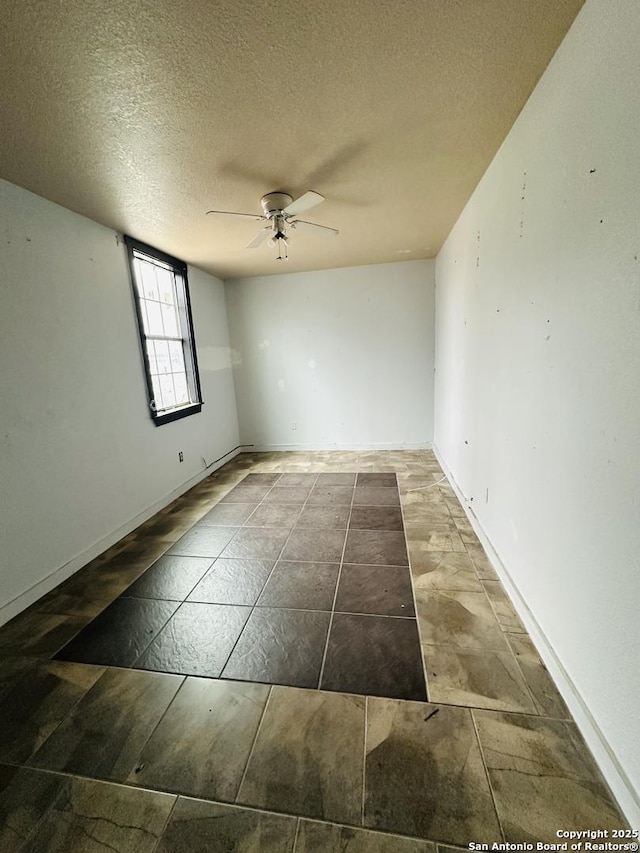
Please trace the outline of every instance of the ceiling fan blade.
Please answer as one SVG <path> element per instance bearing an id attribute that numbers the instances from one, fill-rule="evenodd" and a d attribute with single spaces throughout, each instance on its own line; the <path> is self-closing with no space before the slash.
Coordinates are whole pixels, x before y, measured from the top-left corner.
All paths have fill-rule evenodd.
<path id="1" fill-rule="evenodd" d="M 295 220 L 289 223 L 294 230 L 305 231 L 318 234 L 319 236 L 332 237 L 338 235 L 339 230 L 301 220 Z"/>
<path id="2" fill-rule="evenodd" d="M 261 215 L 257 214 L 239 213 L 235 212 L 214 210 L 209 210 L 211 211 L 207 211 L 205 215 L 211 214 L 215 214 L 230 215 L 247 218 L 259 221 L 265 219 L 265 217 Z"/>
<path id="3" fill-rule="evenodd" d="M 313 191 L 308 191 L 283 209 L 283 213 L 290 216 L 292 215 L 296 215 L 309 209 L 324 201 L 324 197 L 318 193 Z"/>
<path id="4" fill-rule="evenodd" d="M 247 248 L 255 248 L 262 244 L 267 238 L 273 234 L 273 230 L 270 225 L 258 233 L 254 239 L 248 244 Z"/>

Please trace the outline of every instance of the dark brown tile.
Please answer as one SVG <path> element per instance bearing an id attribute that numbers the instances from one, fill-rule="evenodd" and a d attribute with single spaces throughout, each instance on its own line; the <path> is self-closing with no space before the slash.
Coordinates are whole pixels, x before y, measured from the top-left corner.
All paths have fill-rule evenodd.
<path id="1" fill-rule="evenodd" d="M 365 711 L 365 703 L 362 697 L 349 696 L 280 687 L 275 687 L 272 691 L 237 800 L 240 803 L 283 812 L 357 824 L 361 821 Z"/>
<path id="2" fill-rule="evenodd" d="M 324 505 L 310 506 L 306 505 L 302 511 L 295 525 L 297 527 L 325 529 L 346 529 L 349 521 L 350 509 L 349 505 Z"/>
<path id="3" fill-rule="evenodd" d="M 187 597 L 189 593 L 211 566 L 213 562 L 212 558 L 204 557 L 196 557 L 172 556 L 168 555 L 160 558 L 156 563 L 144 572 L 122 595 L 129 598 L 145 598 L 181 601 Z"/>
<path id="4" fill-rule="evenodd" d="M 180 797 L 161 840 L 157 853 L 184 853 L 188 851 L 228 851 L 266 853 L 292 853 L 297 823 L 296 818 L 232 806 L 221 805 Z"/>
<path id="5" fill-rule="evenodd" d="M 188 597 L 189 601 L 206 603 L 254 605 L 275 563 L 274 561 L 251 559 L 247 560 L 219 558 L 207 574 L 195 588 Z"/>
<path id="6" fill-rule="evenodd" d="M 213 558 L 219 556 L 240 528 L 234 527 L 203 526 L 188 532 L 169 550 L 169 554 L 188 556 L 209 557 Z"/>
<path id="7" fill-rule="evenodd" d="M 290 530 L 286 528 L 243 528 L 234 538 L 221 555 L 226 558 L 255 558 L 271 560 L 276 560 L 289 536 Z"/>
<path id="8" fill-rule="evenodd" d="M 451 707 L 373 698 L 368 700 L 364 822 L 367 826 L 466 847 L 470 840 L 489 843 L 501 840 L 501 834 L 470 710 Z"/>
<path id="9" fill-rule="evenodd" d="M 397 488 L 397 481 L 395 473 L 358 473 L 356 487 L 386 487 Z"/>
<path id="10" fill-rule="evenodd" d="M 345 537 L 345 531 L 336 529 L 322 530 L 299 528 L 294 528 L 281 556 L 283 560 L 294 561 L 331 562 L 340 562 L 343 550 Z"/>
<path id="11" fill-rule="evenodd" d="M 135 667 L 163 672 L 214 677 L 219 676 L 236 642 L 251 611 L 249 607 L 230 605 L 205 604 L 185 602 L 143 654 L 135 662 Z"/>
<path id="12" fill-rule="evenodd" d="M 405 542 L 404 533 L 392 531 L 365 530 L 349 529 L 344 556 L 344 562 L 365 565 L 409 565 Z"/>
<path id="13" fill-rule="evenodd" d="M 133 789 L 124 786 L 67 776 L 60 794 L 20 851 L 21 853 L 91 853 L 106 850 L 116 853 L 153 853 L 175 801 L 175 797 L 167 794 Z"/>
<path id="14" fill-rule="evenodd" d="M 199 678 L 187 678 L 142 752 L 129 780 L 143 786 L 150 786 L 192 795 L 231 801 L 235 798 L 269 693 L 269 687 L 264 685 L 239 683 Z"/>
<path id="15" fill-rule="evenodd" d="M 246 527 L 269 527 L 290 528 L 294 526 L 300 514 L 301 508 L 300 504 L 292 504 L 270 503 L 265 502 L 259 506 L 245 523 Z"/>
<path id="16" fill-rule="evenodd" d="M 339 612 L 411 617 L 415 615 L 410 573 L 406 567 L 384 566 L 371 566 L 346 564 L 342 567 L 335 608 Z"/>
<path id="17" fill-rule="evenodd" d="M 361 529 L 395 531 L 403 531 L 403 526 L 402 513 L 399 506 L 353 506 L 349 523 L 349 528 Z"/>
<path id="18" fill-rule="evenodd" d="M 202 518 L 199 522 L 199 526 L 213 525 L 214 526 L 239 526 L 243 524 L 255 510 L 258 504 L 256 502 L 247 504 L 237 503 L 221 503 L 217 505 L 205 515 Z"/>
<path id="19" fill-rule="evenodd" d="M 301 505 L 306 501 L 311 491 L 311 485 L 307 486 L 275 486 L 264 499 L 265 504 L 275 503 L 276 504 L 296 504 Z"/>
<path id="20" fill-rule="evenodd" d="M 0 761 L 25 762 L 57 727 L 67 714 L 103 673 L 103 668 L 51 661 L 18 668 L 16 677 L 6 685 L 0 698 Z"/>
<path id="21" fill-rule="evenodd" d="M 260 607 L 254 610 L 222 673 L 224 678 L 313 688 L 317 688 L 329 623 L 330 614 L 312 611 L 277 609 Z"/>
<path id="22" fill-rule="evenodd" d="M 29 761 L 32 766 L 86 776 L 124 781 L 132 770 L 140 752 L 184 680 L 179 676 L 119 669 L 110 669 L 104 673 Z"/>
<path id="23" fill-rule="evenodd" d="M 325 472 L 318 475 L 317 484 L 319 487 L 338 486 L 354 488 L 356 479 L 356 473 L 332 472 Z"/>
<path id="24" fill-rule="evenodd" d="M 357 486 L 355 490 L 354 501 L 354 506 L 400 506 L 399 494 L 396 487 L 374 486 L 364 486 L 366 487 Z"/>
<path id="25" fill-rule="evenodd" d="M 419 637 L 415 620 L 376 616 L 365 616 L 335 613 L 331 625 L 324 668 L 320 688 L 328 690 L 409 699 L 426 700 L 426 693 Z"/>
<path id="26" fill-rule="evenodd" d="M 56 655 L 56 659 L 114 666 L 131 666 L 149 644 L 179 606 L 177 602 L 127 598 L 119 598 L 108 607 Z"/>
<path id="27" fill-rule="evenodd" d="M 309 505 L 351 505 L 354 491 L 352 488 L 344 486 L 320 485 L 320 481 L 312 490 L 307 501 Z"/>
<path id="28" fill-rule="evenodd" d="M 290 562 L 278 561 L 257 603 L 261 606 L 330 611 L 332 608 L 339 569 L 339 563 Z"/>

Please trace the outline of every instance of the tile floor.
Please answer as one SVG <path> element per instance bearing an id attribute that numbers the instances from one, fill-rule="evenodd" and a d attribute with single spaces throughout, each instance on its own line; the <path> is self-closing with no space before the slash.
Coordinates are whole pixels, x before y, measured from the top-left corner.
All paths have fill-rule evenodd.
<path id="1" fill-rule="evenodd" d="M 556 829 L 619 828 L 626 825 L 549 676 L 432 453 L 408 452 L 241 454 L 0 629 L 0 851 L 163 853 L 211 851 L 346 851 L 356 853 L 440 853 L 475 842 L 554 842 Z"/>
<path id="2" fill-rule="evenodd" d="M 55 656 L 59 660 L 337 691 L 426 701 L 425 679 L 396 473 L 249 473 L 214 507 Z"/>

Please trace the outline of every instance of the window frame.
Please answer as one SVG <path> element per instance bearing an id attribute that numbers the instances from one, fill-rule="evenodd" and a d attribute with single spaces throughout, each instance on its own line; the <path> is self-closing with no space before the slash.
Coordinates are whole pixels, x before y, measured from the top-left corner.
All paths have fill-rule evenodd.
<path id="1" fill-rule="evenodd" d="M 186 263 L 130 236 L 124 234 L 124 240 L 127 252 L 132 292 L 135 306 L 138 331 L 147 391 L 147 405 L 152 420 L 157 427 L 201 412 L 203 403 L 200 382 Z M 196 401 L 170 410 L 157 413 L 154 405 L 155 397 L 150 363 L 147 351 L 147 343 L 148 337 L 145 331 L 141 300 L 136 280 L 134 251 L 136 251 L 172 268 L 175 282 L 177 301 L 176 305 L 180 326 L 188 388 L 195 395 Z"/>

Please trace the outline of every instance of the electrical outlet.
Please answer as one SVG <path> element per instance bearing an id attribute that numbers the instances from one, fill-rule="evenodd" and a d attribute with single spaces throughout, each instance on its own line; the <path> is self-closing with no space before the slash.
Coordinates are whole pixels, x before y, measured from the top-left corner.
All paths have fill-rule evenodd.
<path id="1" fill-rule="evenodd" d="M 295 422 L 291 422 L 290 426 L 291 430 L 296 430 L 297 428 L 297 423 Z"/>
<path id="2" fill-rule="evenodd" d="M 179 451 L 178 456 L 180 462 L 183 462 L 184 460 L 184 456 L 182 451 Z"/>

